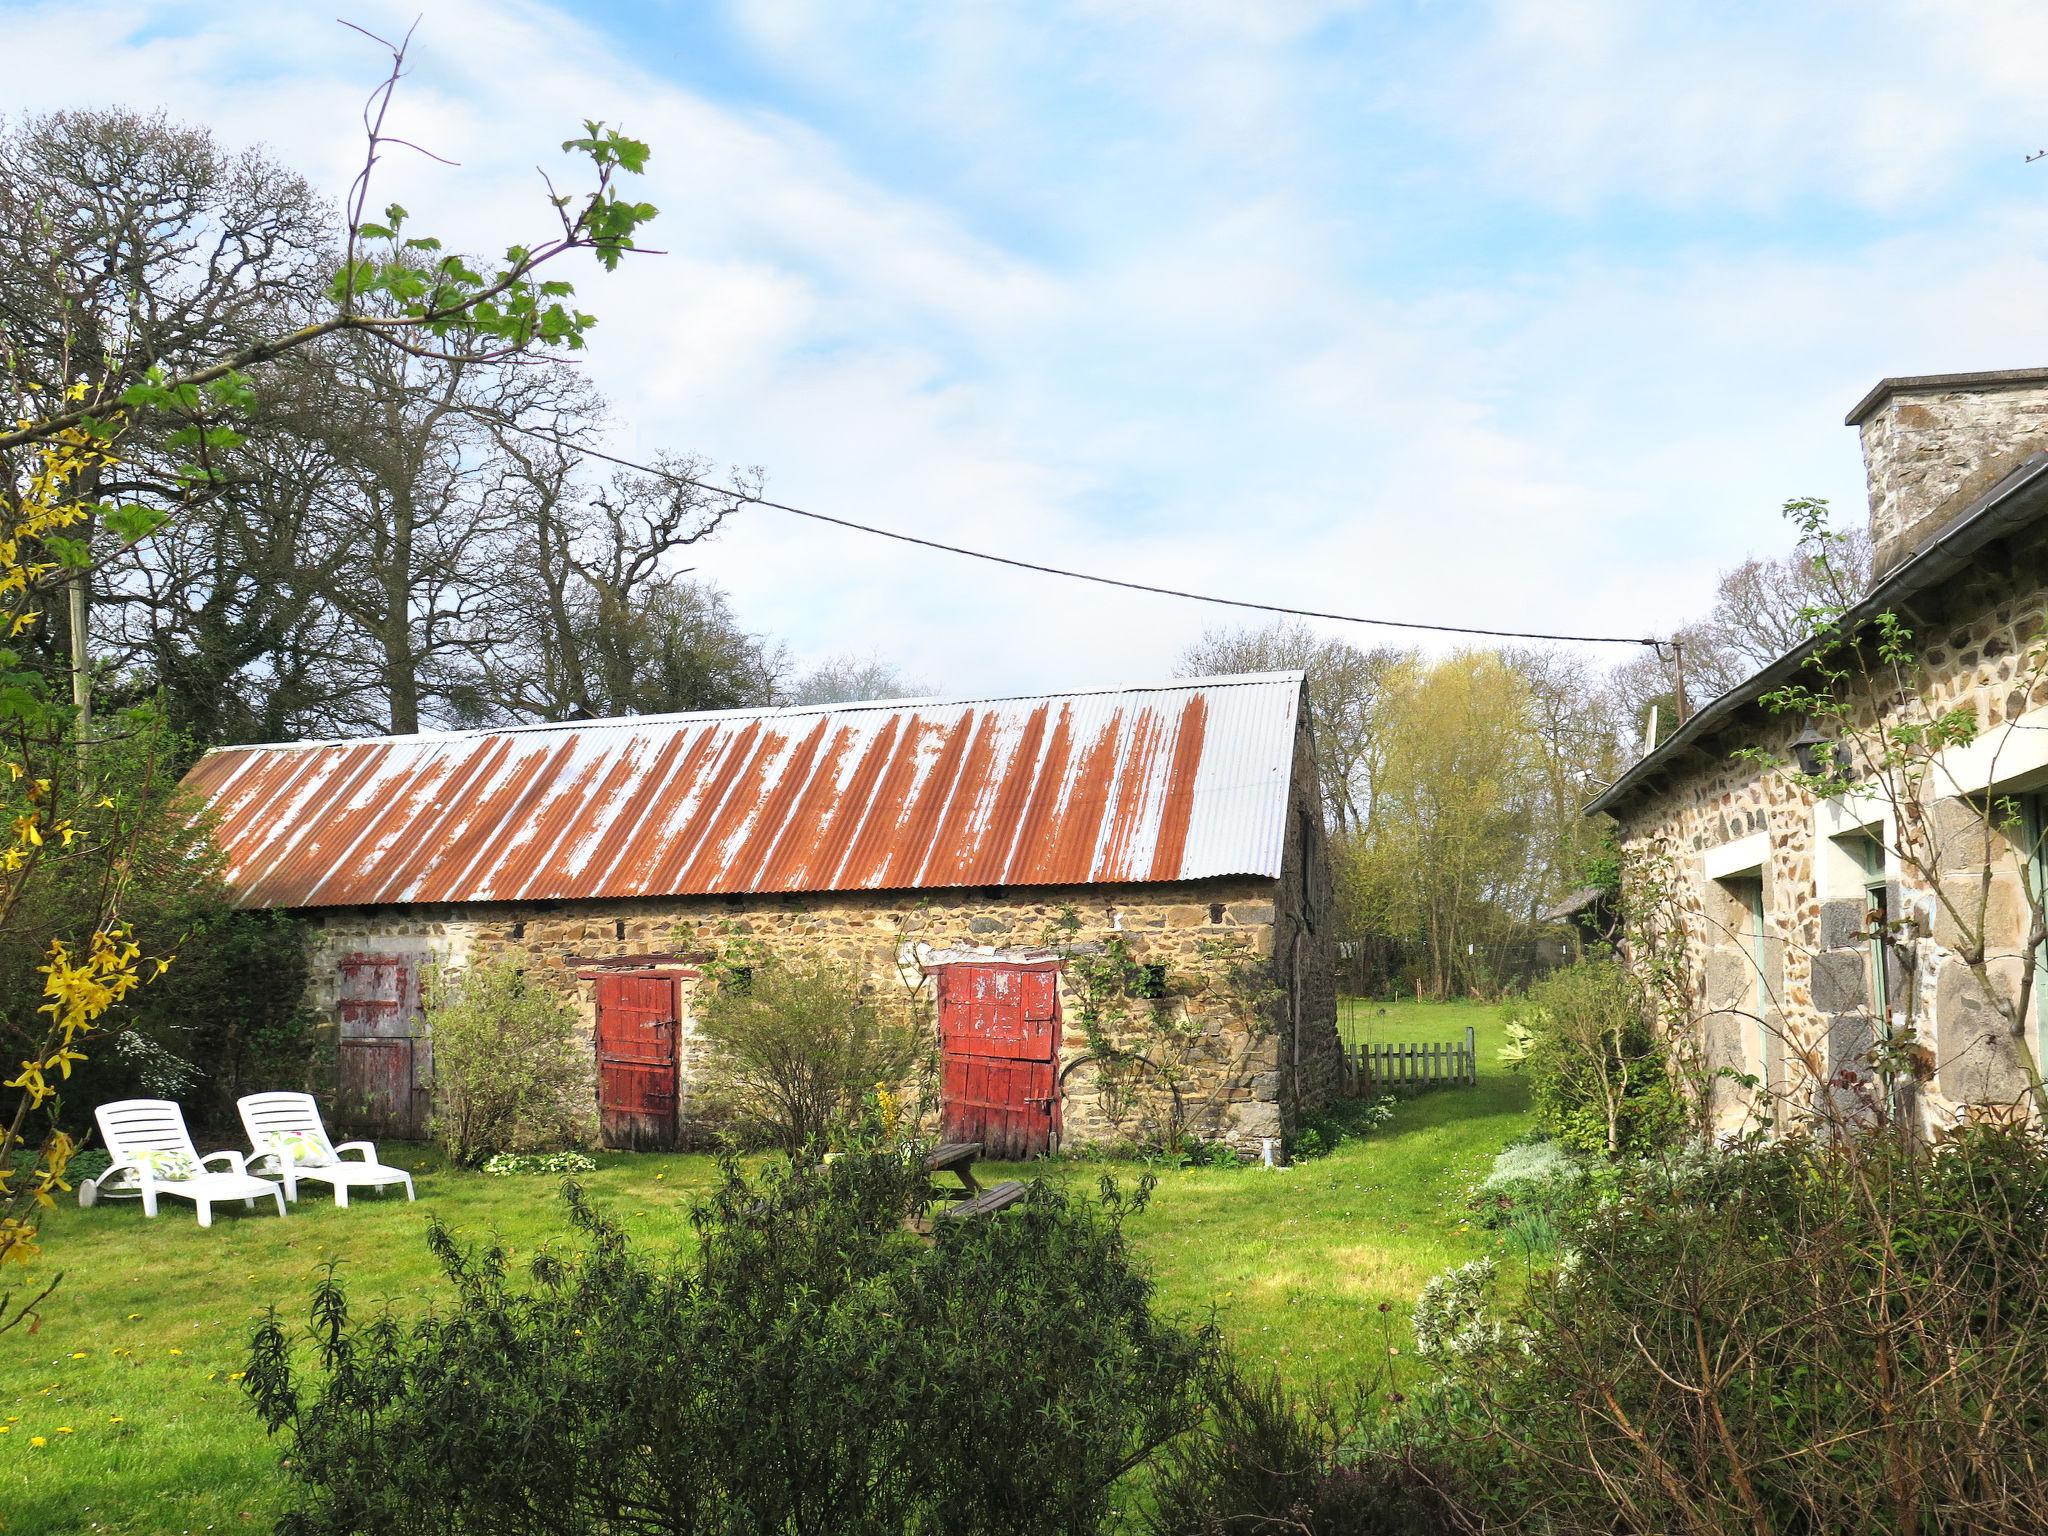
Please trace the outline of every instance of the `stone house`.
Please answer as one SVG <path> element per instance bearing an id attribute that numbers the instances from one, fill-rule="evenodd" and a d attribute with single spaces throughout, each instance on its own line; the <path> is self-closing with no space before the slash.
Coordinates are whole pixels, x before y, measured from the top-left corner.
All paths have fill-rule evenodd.
<path id="1" fill-rule="evenodd" d="M 739 934 L 766 945 L 824 950 L 855 967 L 878 1005 L 904 1011 L 936 1042 L 942 1133 L 1014 1155 L 1184 1131 L 1257 1153 L 1333 1090 L 1339 1076 L 1328 855 L 1323 840 L 1300 674 L 1279 672 L 1042 697 L 872 703 L 619 719 L 217 750 L 186 779 L 212 820 L 242 903 L 300 913 L 310 931 L 314 1005 L 338 1028 L 342 1116 L 393 1134 L 418 1131 L 432 1090 L 431 1046 L 421 1008 L 425 973 L 511 955 L 573 1002 L 589 1042 L 592 1094 L 607 1144 L 673 1146 L 716 1119 L 693 1015 L 704 963 Z"/>
<path id="2" fill-rule="evenodd" d="M 1666 911 L 1698 1065 L 1715 1074 L 1716 1116 L 1725 1127 L 1838 1109 L 1882 1095 L 1931 1134 L 1979 1113 L 2025 1111 L 2042 1044 L 2040 989 L 2026 983 L 2048 810 L 2048 443 L 2048 369 L 1884 379 L 1850 413 L 1866 458 L 1874 584 L 1842 621 L 1862 642 L 1840 656 L 1850 677 L 1836 688 L 1852 714 L 1816 721 L 1769 709 L 1761 700 L 1788 682 L 1816 683 L 1811 641 L 1700 709 L 1591 804 L 1618 821 L 1632 911 Z M 1881 616 L 1893 615 L 1909 638 L 1889 660 L 1875 644 Z M 1809 774 L 1839 778 L 1845 788 L 1817 796 L 1790 768 L 1804 759 Z M 1963 722 L 1914 747 L 1910 731 L 1943 720 Z M 1764 748 L 1776 768 L 1733 755 L 1744 747 Z M 1650 939 L 1637 934 L 1635 960 L 1648 965 Z"/>

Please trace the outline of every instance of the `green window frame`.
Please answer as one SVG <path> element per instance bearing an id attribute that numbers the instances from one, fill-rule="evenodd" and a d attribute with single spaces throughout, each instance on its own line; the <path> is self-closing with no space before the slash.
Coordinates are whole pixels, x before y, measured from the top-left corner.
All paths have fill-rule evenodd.
<path id="1" fill-rule="evenodd" d="M 1763 878 L 1761 872 L 1728 880 L 1726 885 L 1744 910 L 1746 939 L 1753 980 L 1751 1011 L 1755 1018 L 1756 1076 L 1768 1092 L 1771 1082 L 1770 1032 L 1768 1023 L 1770 994 L 1767 984 L 1767 932 Z"/>
<path id="2" fill-rule="evenodd" d="M 2030 907 L 2048 892 L 2048 806 L 2048 791 L 2037 791 L 2020 797 L 2021 825 L 2025 838 L 2023 878 L 2028 891 Z M 2048 1048 L 2048 997 L 2044 997 L 2044 983 L 2048 983 L 2048 943 L 2036 951 L 2036 966 L 2033 986 L 2034 1042 L 2035 1061 L 2039 1062 Z"/>
<path id="3" fill-rule="evenodd" d="M 1886 948 L 1890 919 L 1890 894 L 1886 847 L 1880 835 L 1867 830 L 1850 840 L 1850 851 L 1859 863 L 1866 906 L 1865 926 L 1867 931 L 1866 945 L 1869 963 L 1869 992 L 1873 1018 L 1880 1031 L 1888 1030 L 1889 1020 L 1888 970 Z"/>

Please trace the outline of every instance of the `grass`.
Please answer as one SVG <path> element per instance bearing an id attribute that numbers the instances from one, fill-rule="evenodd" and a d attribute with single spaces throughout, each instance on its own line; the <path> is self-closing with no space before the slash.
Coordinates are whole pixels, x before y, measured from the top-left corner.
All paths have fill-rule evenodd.
<path id="1" fill-rule="evenodd" d="M 233 1210 L 201 1232 L 181 1202 L 147 1225 L 132 1202 L 61 1210 L 46 1225 L 48 1261 L 66 1273 L 39 1333 L 0 1333 L 0 1530 L 8 1535 L 266 1529 L 279 1506 L 278 1446 L 266 1440 L 237 1382 L 250 1326 L 270 1304 L 302 1321 L 310 1283 L 323 1264 L 339 1260 L 354 1302 L 416 1312 L 447 1298 L 421 1237 L 431 1213 L 470 1238 L 500 1240 L 522 1261 L 562 1229 L 552 1179 L 495 1179 L 441 1169 L 424 1148 L 386 1149 L 417 1172 L 419 1203 L 366 1196 L 345 1212 L 309 1193 L 285 1220 Z M 1290 1170 L 1164 1170 L 1151 1206 L 1129 1229 L 1156 1279 L 1161 1309 L 1198 1321 L 1212 1315 L 1245 1358 L 1271 1362 L 1293 1379 L 1351 1380 L 1389 1363 L 1388 1350 L 1407 1348 L 1406 1307 L 1432 1273 L 1480 1254 L 1495 1237 L 1460 1221 L 1464 1192 L 1527 1121 L 1521 1080 L 1489 1069 L 1501 1032 L 1495 1011 L 1471 1005 L 1367 1005 L 1347 1012 L 1347 1026 L 1449 1039 L 1470 1022 L 1479 1030 L 1481 1079 L 1477 1089 L 1437 1092 L 1404 1103 L 1389 1127 Z M 609 1154 L 585 1185 L 642 1243 L 688 1249 L 688 1209 L 716 1177 L 709 1157 Z M 1091 1182 L 1103 1172 L 1128 1181 L 1143 1171 L 1130 1165 L 1066 1161 L 993 1171 Z"/>

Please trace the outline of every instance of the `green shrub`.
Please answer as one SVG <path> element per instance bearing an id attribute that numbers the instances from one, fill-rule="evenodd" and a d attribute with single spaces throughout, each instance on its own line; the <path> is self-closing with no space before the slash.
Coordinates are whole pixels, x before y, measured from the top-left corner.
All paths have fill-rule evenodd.
<path id="1" fill-rule="evenodd" d="M 2048 1501 L 2048 1308 L 2039 1279 L 2048 1269 L 2048 1150 L 2036 1134 L 1976 1129 L 1940 1151 L 1902 1144 L 1895 1134 L 1794 1138 L 1722 1152 L 1692 1150 L 1600 1172 L 1608 1197 L 1574 1208 L 1564 1259 L 1534 1279 L 1511 1314 L 1488 1308 L 1486 1275 L 1443 1312 L 1442 1338 L 1509 1345 L 1440 1351 L 1463 1444 L 1481 1464 L 1469 1478 L 1501 1525 L 1524 1524 L 1535 1510 L 1556 1531 L 1823 1532 L 2035 1531 Z"/>
<path id="2" fill-rule="evenodd" d="M 1382 1094 L 1369 1099 L 1339 1099 L 1331 1102 L 1315 1115 L 1306 1119 L 1288 1146 L 1290 1158 L 1297 1161 L 1315 1159 L 1334 1151 L 1346 1142 L 1363 1139 L 1388 1125 L 1396 1115 L 1400 1100 L 1391 1094 Z"/>
<path id="3" fill-rule="evenodd" d="M 1208 1412 L 1200 1428 L 1172 1444 L 1160 1459 L 1144 1526 L 1151 1536 L 1433 1536 L 1455 1530 L 1443 1501 L 1405 1446 L 1385 1431 L 1367 1429 L 1366 1393 L 1341 1410 L 1320 1388 L 1300 1397 L 1287 1392 L 1276 1374 L 1255 1377 L 1224 1361 L 1207 1379 Z"/>
<path id="4" fill-rule="evenodd" d="M 1508 1007 L 1509 1034 L 1514 1043 L 1509 1061 L 1529 1073 L 1532 1109 L 1542 1129 L 1573 1150 L 1610 1156 L 1640 1154 L 1665 1145 L 1684 1128 L 1683 1106 L 1662 1042 L 1657 1038 L 1637 978 L 1613 959 L 1593 959 L 1556 971 Z"/>
<path id="5" fill-rule="evenodd" d="M 293 1507 L 279 1528 L 303 1536 L 351 1533 L 518 1536 L 689 1532 L 696 1536 L 895 1536 L 1086 1533 L 1102 1529 L 1118 1482 L 1195 1420 L 1211 1339 L 1158 1321 L 1120 1225 L 1137 1204 L 1106 1181 L 1100 1202 L 1077 1200 L 1044 1183 L 995 1218 L 940 1223 L 929 1242 L 904 1229 L 902 1216 L 926 1196 L 921 1160 L 891 1148 L 781 1166 L 751 1181 L 728 1162 L 722 1187 L 696 1214 L 696 1261 L 641 1254 L 571 1186 L 566 1192 L 573 1239 L 540 1252 L 525 1285 L 508 1278 L 502 1250 L 466 1251 L 437 1226 L 430 1237 L 455 1292 L 448 1308 L 406 1327 L 387 1315 L 357 1320 L 331 1275 L 314 1296 L 313 1351 L 304 1354 L 273 1317 L 257 1329 L 247 1383 L 265 1423 L 283 1436 Z"/>
<path id="6" fill-rule="evenodd" d="M 531 981 L 514 962 L 488 959 L 455 974 L 429 973 L 425 1015 L 433 1053 L 434 1095 L 428 1130 L 454 1165 L 475 1166 L 496 1153 L 545 1151 L 590 1141 L 592 1134 L 592 1091 L 573 1007 L 556 993 Z"/>
<path id="7" fill-rule="evenodd" d="M 1546 1250 L 1556 1247 L 1559 1219 L 1585 1183 L 1582 1166 L 1558 1140 L 1540 1139 L 1513 1142 L 1496 1156 L 1492 1168 L 1475 1193 L 1471 1204 L 1482 1225 L 1490 1229 L 1512 1229 L 1533 1249 Z"/>
<path id="8" fill-rule="evenodd" d="M 791 955 L 756 945 L 734 950 L 710 969 L 712 985 L 698 995 L 697 1033 L 713 1047 L 706 1060 L 706 1099 L 734 1118 L 743 1138 L 766 1141 L 791 1152 L 827 1141 L 881 1085 L 900 1084 L 912 1066 L 917 1038 L 908 1022 L 888 1017 L 865 995 L 858 972 L 821 953 Z"/>

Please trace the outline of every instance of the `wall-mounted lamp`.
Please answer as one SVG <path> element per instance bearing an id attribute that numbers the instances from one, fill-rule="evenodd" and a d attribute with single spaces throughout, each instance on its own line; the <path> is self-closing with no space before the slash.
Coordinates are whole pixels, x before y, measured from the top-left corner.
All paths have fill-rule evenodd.
<path id="1" fill-rule="evenodd" d="M 1809 720 L 1791 744 L 1792 753 L 1801 772 L 1811 777 L 1825 774 L 1832 776 L 1840 770 L 1836 762 L 1828 741 Z"/>

